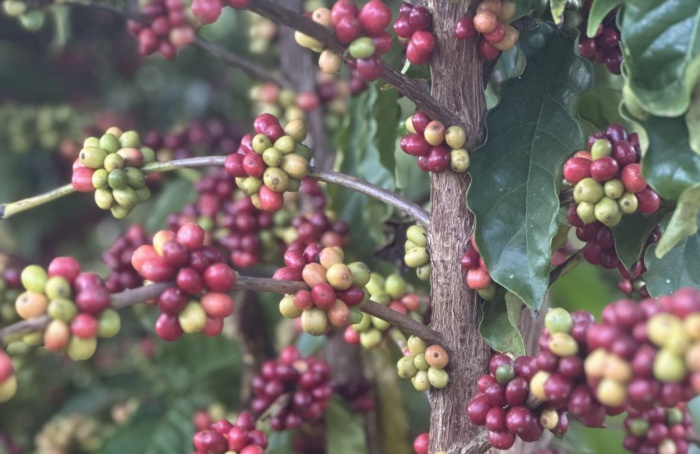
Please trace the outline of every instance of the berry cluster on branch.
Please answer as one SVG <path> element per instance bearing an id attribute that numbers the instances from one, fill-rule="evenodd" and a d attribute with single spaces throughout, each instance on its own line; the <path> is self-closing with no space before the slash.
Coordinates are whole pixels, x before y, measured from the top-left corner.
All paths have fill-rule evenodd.
<path id="1" fill-rule="evenodd" d="M 489 301 L 493 300 L 496 294 L 497 284 L 493 281 L 483 260 L 477 248 L 474 235 L 472 234 L 470 241 L 463 255 L 460 260 L 460 264 L 467 272 L 465 279 L 469 288 L 476 290 L 483 299 Z"/>
<path id="2" fill-rule="evenodd" d="M 596 31 L 595 35 L 591 38 L 582 34 L 579 45 L 579 51 L 582 56 L 594 62 L 604 64 L 610 72 L 617 75 L 621 74 L 621 65 L 623 58 L 622 51 L 620 47 L 620 32 L 617 26 L 616 19 L 618 9 L 616 8 L 606 15 Z M 581 12 L 584 20 L 581 24 L 581 29 L 585 34 L 588 24 L 588 17 L 594 0 L 585 0 Z"/>
<path id="3" fill-rule="evenodd" d="M 137 37 L 139 42 L 139 51 L 141 55 L 147 56 L 157 52 L 170 61 L 175 58 L 178 49 L 193 43 L 196 36 L 195 30 L 188 17 L 185 10 L 184 0 L 151 0 L 141 7 L 141 20 L 130 19 L 127 23 L 127 27 L 130 33 Z"/>
<path id="4" fill-rule="evenodd" d="M 255 418 L 248 412 L 243 412 L 237 418 L 233 424 L 228 419 L 223 419 L 210 423 L 207 428 L 200 428 L 193 437 L 193 444 L 196 450 L 196 454 L 223 454 L 230 452 L 241 454 L 263 454 L 268 445 L 268 439 L 264 432 L 255 428 Z"/>
<path id="5" fill-rule="evenodd" d="M 642 454 L 673 453 L 681 454 L 689 452 L 689 444 L 688 437 L 695 435 L 692 417 L 683 403 L 671 408 L 663 408 L 659 407 L 644 411 L 629 409 L 624 424 L 626 435 L 622 445 L 628 450 Z"/>
<path id="6" fill-rule="evenodd" d="M 403 379 L 410 379 L 413 386 L 416 390 L 422 392 L 427 391 L 432 387 L 441 389 L 447 386 L 449 379 L 448 373 L 443 369 L 448 365 L 449 357 L 446 351 L 440 345 L 432 345 L 428 346 L 423 340 L 415 336 L 411 336 L 408 340 L 406 349 L 403 357 L 397 362 L 397 369 L 399 377 Z"/>
<path id="7" fill-rule="evenodd" d="M 399 38 L 399 42 L 406 46 L 406 59 L 412 64 L 418 65 L 428 63 L 435 47 L 436 41 L 434 36 L 430 30 L 432 27 L 432 16 L 429 10 L 423 6 L 414 6 L 407 2 L 403 2 L 400 7 L 399 16 L 393 24 L 394 31 Z"/>
<path id="8" fill-rule="evenodd" d="M 457 173 L 463 173 L 468 170 L 470 163 L 469 153 L 464 147 L 466 140 L 466 134 L 463 128 L 456 125 L 446 128 L 443 123 L 437 120 L 433 120 L 424 112 L 418 111 L 404 122 L 409 134 L 402 137 L 400 147 L 405 153 L 417 157 L 418 168 L 426 172 L 441 173 L 450 168 Z"/>
<path id="9" fill-rule="evenodd" d="M 456 39 L 461 40 L 479 39 L 477 46 L 479 55 L 482 60 L 489 61 L 497 59 L 502 51 L 506 51 L 512 48 L 517 44 L 519 37 L 518 31 L 509 24 L 515 15 L 516 9 L 514 2 L 507 0 L 485 0 L 478 4 L 475 16 L 466 15 L 459 19 L 455 26 L 454 35 Z"/>

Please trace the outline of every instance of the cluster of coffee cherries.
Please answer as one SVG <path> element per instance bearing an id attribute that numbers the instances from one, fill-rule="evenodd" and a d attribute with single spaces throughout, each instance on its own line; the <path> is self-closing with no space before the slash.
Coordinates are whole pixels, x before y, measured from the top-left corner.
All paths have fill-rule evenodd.
<path id="1" fill-rule="evenodd" d="M 404 124 L 409 133 L 401 138 L 400 147 L 405 153 L 417 157 L 418 167 L 425 172 L 441 173 L 450 168 L 457 173 L 463 173 L 468 170 L 470 163 L 470 157 L 468 152 L 464 147 L 466 140 L 466 132 L 459 126 L 452 126 L 445 128 L 444 124 L 437 120 L 433 120 L 424 112 L 418 111 L 408 118 Z"/>
<path id="2" fill-rule="evenodd" d="M 672 408 L 655 408 L 645 411 L 640 411 L 633 409 L 629 409 L 624 424 L 626 435 L 622 445 L 629 451 L 642 454 L 670 453 L 685 454 L 689 452 L 689 442 L 686 437 L 694 436 L 694 430 L 692 418 L 684 403 Z"/>
<path id="3" fill-rule="evenodd" d="M 258 14 L 253 13 L 245 10 L 244 15 L 249 25 L 248 32 L 249 39 L 248 44 L 248 49 L 252 54 L 263 55 L 267 54 L 273 51 L 273 44 L 278 32 L 277 25 L 274 21 L 268 19 Z"/>
<path id="4" fill-rule="evenodd" d="M 622 52 L 619 44 L 620 40 L 620 33 L 616 23 L 617 9 L 614 9 L 605 17 L 599 26 L 594 36 L 590 38 L 582 34 L 579 45 L 579 51 L 582 56 L 594 62 L 604 64 L 611 73 L 620 75 L 621 71 L 621 65 L 623 58 Z M 588 18 L 593 0 L 585 0 L 583 5 L 582 12 L 584 20 L 581 24 L 581 30 L 586 31 L 588 24 Z"/>
<path id="5" fill-rule="evenodd" d="M 314 93 L 309 93 L 297 94 L 294 90 L 286 88 L 281 88 L 274 83 L 266 82 L 255 86 L 249 91 L 249 98 L 253 101 L 252 110 L 254 115 L 268 113 L 279 118 L 283 118 L 288 121 L 305 119 L 305 111 L 311 109 L 305 109 L 301 107 L 301 103 L 308 107 L 314 108 L 318 106 L 318 96 Z"/>
<path id="6" fill-rule="evenodd" d="M 156 324 L 156 333 L 161 339 L 171 342 L 180 338 L 183 333 L 203 332 L 207 336 L 219 335 L 223 328 L 224 319 L 234 312 L 234 302 L 227 293 L 236 283 L 236 274 L 227 264 L 223 263 L 221 255 L 216 249 L 204 245 L 205 231 L 195 223 L 182 226 L 176 233 L 167 230 L 159 231 L 154 235 L 152 245 L 146 244 L 137 248 L 132 255 L 132 265 L 144 279 L 154 282 L 175 282 L 174 286 L 168 288 L 158 297 L 157 304 L 161 312 Z"/>
<path id="7" fill-rule="evenodd" d="M 16 394 L 17 386 L 17 380 L 15 374 L 15 370 L 11 358 L 4 350 L 0 349 L 0 403 L 8 401 Z"/>
<path id="8" fill-rule="evenodd" d="M 431 275 L 432 269 L 427 251 L 428 239 L 427 229 L 419 225 L 413 225 L 407 229 L 407 239 L 404 246 L 404 253 L 405 251 L 404 262 L 411 268 L 416 268 L 416 273 L 418 278 L 425 281 L 429 280 Z"/>
<path id="9" fill-rule="evenodd" d="M 631 270 L 627 270 L 621 263 L 618 268 L 622 276 L 622 280 L 618 282 L 618 287 L 625 295 L 637 295 L 641 298 L 648 298 L 650 296 L 643 278 L 643 275 L 647 270 L 644 259 L 648 247 L 658 242 L 661 236 L 661 229 L 657 226 L 650 234 L 645 243 L 642 250 L 639 261 L 635 263 Z"/>
<path id="10" fill-rule="evenodd" d="M 509 24 L 515 14 L 516 6 L 512 1 L 504 0 L 484 0 L 478 5 L 475 16 L 465 15 L 457 21 L 454 32 L 455 37 L 460 40 L 470 40 L 479 35 L 478 48 L 479 55 L 482 60 L 489 61 L 497 59 L 501 51 L 506 51 L 512 48 L 517 44 L 519 37 L 518 31 Z"/>
<path id="11" fill-rule="evenodd" d="M 233 424 L 228 419 L 222 419 L 212 423 L 206 428 L 198 429 L 193 438 L 193 444 L 196 450 L 196 454 L 224 454 L 232 452 L 239 454 L 263 454 L 268 445 L 267 437 L 264 432 L 255 428 L 255 418 L 248 412 L 242 412 Z"/>
<path id="12" fill-rule="evenodd" d="M 138 133 L 134 131 L 123 131 L 116 127 L 111 127 L 100 137 L 90 137 L 86 139 L 76 161 L 73 166 L 72 184 L 75 190 L 81 192 L 94 192 L 95 201 L 98 207 L 104 210 L 109 210 L 116 219 L 124 219 L 136 205 L 150 199 L 151 191 L 146 184 L 146 179 L 141 169 L 143 165 L 155 162 L 155 152 L 147 147 L 142 147 Z"/>
<path id="13" fill-rule="evenodd" d="M 478 392 L 467 406 L 467 415 L 472 423 L 479 426 L 487 426 L 489 443 L 495 448 L 504 450 L 512 447 L 517 437 L 526 442 L 536 441 L 543 435 L 546 426 L 553 434 L 562 435 L 568 428 L 568 420 L 565 413 L 536 405 L 530 398 L 529 382 L 533 374 L 531 364 L 532 358 L 525 355 L 514 360 L 504 354 L 496 354 L 491 359 L 489 365 L 489 374 L 481 376 L 478 381 Z"/>
<path id="14" fill-rule="evenodd" d="M 81 137 L 82 128 L 87 124 L 88 115 L 70 104 L 47 105 L 33 105 L 19 104 L 12 102 L 0 102 L 0 124 L 4 125 L 0 135 L 0 139 L 10 151 L 21 153 L 36 149 L 55 150 L 64 142 Z"/>
<path id="15" fill-rule="evenodd" d="M 362 315 L 360 305 L 367 300 L 368 296 L 364 289 L 370 278 L 369 271 L 364 263 L 356 262 L 347 265 L 343 263 L 344 253 L 340 247 L 329 247 L 321 249 L 317 243 L 312 243 L 303 250 L 297 249 L 288 249 L 284 256 L 285 267 L 278 270 L 272 278 L 279 279 L 302 279 L 311 290 L 300 290 L 293 294 L 286 294 L 279 303 L 280 313 L 287 318 L 301 318 L 301 327 L 303 331 L 312 335 L 324 335 L 330 326 L 342 328 L 359 321 Z"/>
<path id="16" fill-rule="evenodd" d="M 128 20 L 127 25 L 129 32 L 138 38 L 140 55 L 146 56 L 157 52 L 167 59 L 171 60 L 175 58 L 178 49 L 194 42 L 196 35 L 195 30 L 185 11 L 185 5 L 183 0 L 151 0 L 141 8 L 144 21 Z"/>
<path id="17" fill-rule="evenodd" d="M 250 0 L 192 0 L 191 9 L 193 16 L 197 18 L 202 24 L 211 24 L 217 21 L 221 14 L 225 6 L 230 6 L 236 9 L 247 9 Z"/>
<path id="18" fill-rule="evenodd" d="M 21 270 L 17 267 L 10 264 L 0 263 L 0 268 L 3 272 L 0 276 L 0 326 L 14 322 L 17 318 L 17 314 L 14 307 L 14 302 L 22 291 L 20 276 Z"/>
<path id="19" fill-rule="evenodd" d="M 336 386 L 335 391 L 345 399 L 350 409 L 355 412 L 362 413 L 367 413 L 372 411 L 375 407 L 375 399 L 371 396 L 372 384 L 368 379 L 363 376 L 361 376 L 359 380 L 354 380 L 339 386 Z"/>
<path id="20" fill-rule="evenodd" d="M 297 429 L 306 421 L 317 421 L 324 415 L 330 398 L 333 394 L 333 386 L 331 382 L 328 363 L 313 357 L 302 358 L 299 352 L 293 345 L 283 349 L 278 360 L 265 362 L 259 374 L 253 377 L 251 384 L 254 398 L 251 404 L 251 410 L 254 415 L 259 416 L 271 409 L 270 422 L 272 430 L 279 431 L 288 429 L 292 430 Z"/>
<path id="21" fill-rule="evenodd" d="M 661 198 L 648 185 L 642 174 L 640 163 L 641 155 L 637 133 L 628 134 L 622 125 L 610 124 L 604 132 L 598 132 L 588 137 L 589 151 L 580 151 L 564 163 L 563 174 L 566 181 L 574 185 L 573 194 L 576 204 L 576 212 L 581 223 L 588 224 L 598 221 L 608 227 L 613 227 L 619 223 L 623 215 L 637 211 L 645 215 L 653 213 L 660 207 Z"/>
<path id="22" fill-rule="evenodd" d="M 360 78 L 366 81 L 376 80 L 381 75 L 382 69 L 381 56 L 391 49 L 393 40 L 390 34 L 385 30 L 391 21 L 391 9 L 380 0 L 371 0 L 359 9 L 353 0 L 337 0 L 331 10 L 324 8 L 318 8 L 312 14 L 312 19 L 323 26 L 333 29 L 339 42 L 348 46 L 348 53 L 354 59 L 348 64 L 351 68 L 356 69 Z M 335 74 L 340 70 L 343 59 L 341 54 L 332 49 L 324 49 L 323 43 L 300 32 L 295 32 L 295 38 L 299 44 L 320 53 L 319 62 L 319 69 L 326 74 Z"/>
<path id="23" fill-rule="evenodd" d="M 163 162 L 175 159 L 182 159 L 200 155 L 213 155 L 222 154 L 226 151 L 234 149 L 238 146 L 242 134 L 236 127 L 224 119 L 214 117 L 205 121 L 194 120 L 184 125 L 178 125 L 166 134 L 156 130 L 151 130 L 143 136 L 142 141 L 144 145 L 156 151 L 156 157 L 158 161 Z M 148 175 L 154 177 L 164 175 L 160 173 Z"/>
<path id="24" fill-rule="evenodd" d="M 254 124 L 255 136 L 245 135 L 237 152 L 228 155 L 225 162 L 225 168 L 229 175 L 234 176 L 237 185 L 245 195 L 249 196 L 256 207 L 266 211 L 279 211 L 284 205 L 284 192 L 298 192 L 301 181 L 307 174 L 311 151 L 301 143 L 305 139 L 307 131 L 302 120 L 291 120 L 283 129 L 276 117 L 270 114 L 263 114 L 255 118 Z"/>
<path id="25" fill-rule="evenodd" d="M 417 293 L 410 292 L 406 282 L 399 274 L 395 273 L 390 275 L 385 278 L 377 273 L 372 273 L 366 287 L 372 301 L 386 306 L 395 311 L 404 315 L 409 315 L 422 321 L 421 315 L 422 311 L 421 297 Z M 353 344 L 360 344 L 365 348 L 373 348 L 379 345 L 383 338 L 383 334 L 389 329 L 390 324 L 384 320 L 366 313 L 362 313 L 362 320 L 346 328 L 344 337 L 347 342 Z"/>
<path id="26" fill-rule="evenodd" d="M 349 243 L 350 238 L 348 225 L 344 221 L 336 219 L 336 214 L 331 211 L 322 211 L 322 209 L 308 214 L 295 217 L 291 222 L 291 226 L 284 228 L 278 229 L 278 235 L 289 245 L 288 249 L 297 249 L 302 250 L 309 245 L 315 243 L 319 243 L 324 247 L 334 247 L 345 248 Z"/>
<path id="27" fill-rule="evenodd" d="M 448 373 L 443 369 L 447 366 L 449 359 L 447 352 L 440 345 L 433 345 L 427 346 L 423 340 L 415 336 L 411 336 L 408 340 L 406 349 L 403 357 L 397 362 L 397 369 L 399 377 L 406 380 L 410 379 L 413 386 L 417 391 L 427 391 L 432 387 L 439 389 L 446 387 L 449 380 Z"/>
<path id="28" fill-rule="evenodd" d="M 466 278 L 466 282 L 469 288 L 476 290 L 483 299 L 489 301 L 494 298 L 496 291 L 496 285 L 493 281 L 477 248 L 474 235 L 472 235 L 469 243 L 463 255 L 460 260 L 460 264 L 463 269 L 467 270 Z"/>
<path id="29" fill-rule="evenodd" d="M 132 255 L 137 248 L 149 242 L 149 236 L 141 225 L 131 225 L 124 234 L 115 239 L 108 249 L 102 255 L 102 260 L 110 270 L 110 273 L 105 280 L 105 284 L 108 290 L 113 293 L 119 292 L 124 290 L 136 288 L 143 285 L 143 279 L 134 268 L 131 262 Z"/>
<path id="30" fill-rule="evenodd" d="M 400 7 L 399 16 L 393 24 L 393 28 L 401 43 L 407 46 L 406 51 L 406 59 L 412 64 L 424 64 L 429 61 L 435 46 L 436 41 L 434 35 L 429 31 L 432 27 L 432 16 L 429 10 L 423 6 L 414 6 L 409 3 L 404 2 Z"/>
<path id="31" fill-rule="evenodd" d="M 96 337 L 112 337 L 117 334 L 120 328 L 120 318 L 117 312 L 110 308 L 110 294 L 101 278 L 93 273 L 81 272 L 78 262 L 70 257 L 57 257 L 49 264 L 48 271 L 38 265 L 29 265 L 21 271 L 21 282 L 26 291 L 19 295 L 15 303 L 16 311 L 22 319 L 29 320 L 48 314 L 51 319 L 44 332 L 37 332 L 25 335 L 21 340 L 30 345 L 44 345 L 47 350 L 54 352 L 65 352 L 72 360 L 86 360 L 94 354 L 97 344 Z"/>

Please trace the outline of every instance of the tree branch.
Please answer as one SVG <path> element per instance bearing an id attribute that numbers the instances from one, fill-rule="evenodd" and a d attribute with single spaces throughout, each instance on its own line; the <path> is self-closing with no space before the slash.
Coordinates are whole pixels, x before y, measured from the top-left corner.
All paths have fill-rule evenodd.
<path id="1" fill-rule="evenodd" d="M 370 300 L 362 307 L 362 311 L 377 317 L 410 334 L 415 335 L 428 342 L 444 345 L 444 341 L 439 333 L 405 315 L 399 313 Z M 309 288 L 303 281 L 286 281 L 264 278 L 239 276 L 232 290 L 246 290 L 258 292 L 268 292 L 286 294 Z M 156 283 L 114 294 L 111 298 L 111 306 L 115 309 L 120 310 L 145 301 L 156 298 L 167 288 L 174 285 L 173 283 Z M 15 323 L 0 330 L 0 344 L 4 343 L 11 338 L 44 329 L 52 319 L 45 315 L 36 318 Z"/>
<path id="2" fill-rule="evenodd" d="M 312 37 L 324 43 L 328 47 L 344 55 L 346 48 L 336 38 L 332 30 L 328 29 L 306 17 L 290 10 L 270 0 L 252 0 L 249 6 L 249 10 L 260 15 Z M 384 63 L 381 77 L 384 81 L 394 86 L 398 91 L 416 104 L 418 108 L 425 111 L 434 119 L 440 120 L 447 125 L 456 125 L 467 126 L 455 114 L 447 109 L 422 89 L 420 85 Z M 467 133 L 476 133 L 479 131 L 471 131 L 466 129 Z"/>
<path id="3" fill-rule="evenodd" d="M 0 205 L 0 220 L 6 219 L 16 214 L 52 201 L 74 192 L 76 192 L 71 183 L 43 194 L 18 201 Z"/>
<path id="4" fill-rule="evenodd" d="M 197 37 L 193 45 L 202 49 L 221 59 L 225 63 L 233 67 L 241 69 L 253 78 L 261 81 L 270 82 L 284 88 L 293 88 L 292 83 L 283 77 L 275 74 L 269 70 L 258 65 L 235 54 L 229 52 L 207 41 L 200 37 Z"/>

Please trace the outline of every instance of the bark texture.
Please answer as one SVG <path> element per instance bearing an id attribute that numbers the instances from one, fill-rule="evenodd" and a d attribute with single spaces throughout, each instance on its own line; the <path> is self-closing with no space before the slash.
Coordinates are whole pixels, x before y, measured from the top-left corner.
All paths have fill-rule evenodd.
<path id="1" fill-rule="evenodd" d="M 450 385 L 443 390 L 433 390 L 430 394 L 431 407 L 430 452 L 444 451 L 450 454 L 464 454 L 482 451 L 485 439 L 484 428 L 472 426 L 466 416 L 466 405 L 474 392 L 476 379 L 486 370 L 490 349 L 477 332 L 480 315 L 478 294 L 467 287 L 459 261 L 473 230 L 473 219 L 466 206 L 466 192 L 468 185 L 468 176 L 447 171 L 433 176 L 431 183 L 431 198 L 432 206 L 429 230 L 429 243 L 432 266 L 432 308 L 431 327 L 443 335 L 450 350 Z M 431 63 L 432 83 L 432 94 L 435 99 L 458 116 L 467 134 L 466 146 L 469 151 L 482 142 L 484 136 L 483 119 L 486 110 L 482 78 L 482 66 L 473 40 L 466 42 L 457 41 L 453 36 L 454 23 L 470 8 L 474 8 L 476 3 L 453 3 L 449 0 L 428 0 L 426 4 L 433 14 L 434 33 L 437 39 L 437 48 Z"/>

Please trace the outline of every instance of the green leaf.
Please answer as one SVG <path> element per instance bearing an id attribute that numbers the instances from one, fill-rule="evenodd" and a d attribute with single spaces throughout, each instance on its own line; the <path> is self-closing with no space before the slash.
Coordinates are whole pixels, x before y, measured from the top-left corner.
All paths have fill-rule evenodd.
<path id="1" fill-rule="evenodd" d="M 195 407 L 185 399 L 176 399 L 168 408 L 163 408 L 160 404 L 144 403 L 126 425 L 120 426 L 115 435 L 109 438 L 96 454 L 121 454 L 125 453 L 164 454 L 183 453 L 183 447 L 191 446 L 194 429 L 191 420 Z"/>
<path id="2" fill-rule="evenodd" d="M 398 92 L 395 90 L 378 90 L 375 103 L 373 107 L 373 116 L 376 123 L 376 133 L 373 139 L 373 143 L 379 151 L 380 161 L 385 168 L 390 172 L 394 172 L 396 165 L 395 156 L 396 140 L 397 135 L 396 131 L 399 118 L 399 108 L 397 102 Z M 376 90 L 376 86 L 371 88 Z"/>
<path id="3" fill-rule="evenodd" d="M 675 246 L 686 237 L 697 233 L 698 228 L 697 221 L 698 213 L 700 210 L 700 183 L 685 190 L 680 196 L 675 210 L 667 227 L 656 248 L 655 254 L 658 258 L 662 258 Z"/>
<path id="4" fill-rule="evenodd" d="M 632 124 L 627 121 L 620 115 L 619 110 L 620 103 L 622 99 L 622 90 L 625 80 L 621 77 L 610 73 L 604 65 L 594 65 L 596 85 L 594 89 L 583 94 L 580 100 L 579 114 L 581 118 L 592 124 L 587 129 L 588 133 L 604 130 L 609 123 L 620 123 L 627 127 Z"/>
<path id="5" fill-rule="evenodd" d="M 326 336 L 313 336 L 309 334 L 305 333 L 301 333 L 296 342 L 296 345 L 302 357 L 306 357 L 312 355 L 325 344 L 326 340 Z"/>
<path id="6" fill-rule="evenodd" d="M 368 450 L 364 430 L 363 417 L 359 415 L 351 413 L 344 403 L 339 398 L 332 398 L 325 415 L 326 435 L 326 452 L 329 454 L 367 454 Z"/>
<path id="7" fill-rule="evenodd" d="M 589 13 L 588 20 L 588 24 L 586 34 L 590 37 L 594 37 L 600 24 L 601 24 L 603 20 L 614 8 L 623 3 L 621 0 L 594 0 Z"/>
<path id="8" fill-rule="evenodd" d="M 663 218 L 670 213 L 670 208 L 664 207 L 649 216 L 645 216 L 637 212 L 630 215 L 625 215 L 617 226 L 613 227 L 612 231 L 615 238 L 615 247 L 619 258 L 625 267 L 629 270 L 640 258 L 647 240 L 652 231 L 658 226 Z"/>
<path id="9" fill-rule="evenodd" d="M 559 191 L 556 175 L 557 164 L 584 143 L 583 132 L 575 119 L 580 93 L 593 85 L 592 66 L 574 53 L 578 33 L 558 29 L 552 24 L 546 23 L 521 38 L 521 46 L 527 57 L 527 66 L 522 76 L 504 83 L 501 103 L 490 111 L 486 120 L 488 135 L 486 143 L 474 153 L 470 171 L 472 182 L 468 192 L 468 205 L 476 216 L 476 238 L 479 249 L 493 279 L 520 297 L 529 308 L 539 309 L 549 284 L 551 241 L 558 229 Z"/>
<path id="10" fill-rule="evenodd" d="M 642 159 L 642 168 L 644 176 L 651 187 L 663 198 L 669 200 L 677 200 L 684 190 L 700 182 L 700 155 L 694 152 L 689 145 L 689 138 L 687 125 L 682 117 L 668 118 L 651 116 L 646 120 L 640 122 L 648 139 L 648 147 Z"/>
<path id="11" fill-rule="evenodd" d="M 287 454 L 292 452 L 292 445 L 294 432 L 289 430 L 288 431 L 278 432 L 271 432 L 268 436 L 268 447 L 265 452 L 268 454 Z"/>
<path id="12" fill-rule="evenodd" d="M 482 317 L 479 327 L 479 332 L 493 350 L 504 353 L 510 353 L 517 357 L 525 354 L 525 348 L 522 336 L 518 329 L 518 323 L 521 310 L 524 303 L 518 296 L 511 292 L 505 292 L 505 296 L 501 295 L 492 301 L 484 301 L 481 307 L 482 311 Z"/>
<path id="13" fill-rule="evenodd" d="M 660 259 L 655 255 L 658 244 L 650 246 L 645 254 L 645 263 L 647 270 L 643 277 L 650 295 L 655 297 L 657 296 L 670 294 L 680 288 L 688 286 L 693 287 L 700 287 L 700 235 L 696 234 L 687 237 Z"/>
<path id="14" fill-rule="evenodd" d="M 689 143 L 692 150 L 700 155 L 700 84 L 698 84 L 693 91 L 689 108 L 684 117 L 689 133 Z"/>
<path id="15" fill-rule="evenodd" d="M 529 15 L 533 10 L 540 8 L 544 4 L 546 8 L 546 0 L 514 0 L 516 8 L 516 13 L 513 20 L 517 19 L 523 16 Z"/>
<path id="16" fill-rule="evenodd" d="M 550 6 L 551 14 L 554 20 L 557 25 L 561 25 L 563 22 L 563 16 L 564 10 L 567 4 L 567 0 L 550 0 Z"/>
<path id="17" fill-rule="evenodd" d="M 627 0 L 623 10 L 620 30 L 625 70 L 632 90 L 644 108 L 655 115 L 662 116 L 676 116 L 684 114 L 689 107 L 691 91 L 700 77 L 700 0 L 649 0 L 641 2 L 636 0 Z"/>

